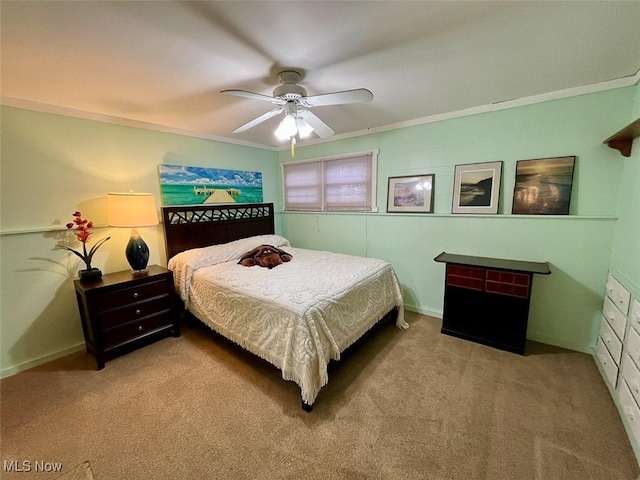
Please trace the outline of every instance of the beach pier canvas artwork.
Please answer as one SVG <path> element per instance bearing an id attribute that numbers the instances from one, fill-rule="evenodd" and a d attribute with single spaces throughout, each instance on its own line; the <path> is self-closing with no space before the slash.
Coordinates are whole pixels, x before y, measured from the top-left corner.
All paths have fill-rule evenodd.
<path id="1" fill-rule="evenodd" d="M 259 203 L 263 202 L 262 172 L 256 172 L 213 168 L 160 164 L 159 169 L 160 185 L 162 202 L 163 206 L 177 205 L 245 203 Z"/>
<path id="2" fill-rule="evenodd" d="M 575 156 L 559 157 L 518 161 L 516 167 L 516 177 L 513 198 L 512 214 L 563 215 L 569 214 L 569 210 L 573 179 Z"/>

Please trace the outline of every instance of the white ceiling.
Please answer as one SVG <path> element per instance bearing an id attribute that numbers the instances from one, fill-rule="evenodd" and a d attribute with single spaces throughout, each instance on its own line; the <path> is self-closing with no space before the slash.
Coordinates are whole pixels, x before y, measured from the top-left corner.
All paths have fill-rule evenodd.
<path id="1" fill-rule="evenodd" d="M 169 127 L 210 137 L 277 147 L 283 145 L 273 135 L 279 116 L 241 134 L 232 134 L 232 130 L 274 107 L 270 103 L 219 94 L 222 89 L 244 89 L 270 96 L 277 85 L 277 73 L 286 68 L 300 69 L 305 76 L 302 82 L 309 95 L 366 87 L 374 93 L 374 101 L 364 104 L 317 107 L 312 111 L 339 134 L 347 134 L 490 104 L 634 76 L 640 68 L 640 2 L 569 2 L 343 1 L 230 1 L 226 2 L 94 1 L 43 2 L 4 1 L 0 4 L 2 97 L 3 104 L 39 104 Z"/>

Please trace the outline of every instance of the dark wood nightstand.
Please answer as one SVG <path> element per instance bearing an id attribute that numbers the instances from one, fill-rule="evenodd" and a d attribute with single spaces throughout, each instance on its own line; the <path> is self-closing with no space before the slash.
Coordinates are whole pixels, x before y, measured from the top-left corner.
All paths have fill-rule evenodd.
<path id="1" fill-rule="evenodd" d="M 180 333 L 177 296 L 175 290 L 172 271 L 155 265 L 148 268 L 148 273 L 141 275 L 134 275 L 130 270 L 102 275 L 100 280 L 84 282 L 76 279 L 74 282 L 87 350 L 95 355 L 98 369 L 104 368 L 105 362 L 118 355 L 151 343 L 170 334 L 179 338 Z"/>

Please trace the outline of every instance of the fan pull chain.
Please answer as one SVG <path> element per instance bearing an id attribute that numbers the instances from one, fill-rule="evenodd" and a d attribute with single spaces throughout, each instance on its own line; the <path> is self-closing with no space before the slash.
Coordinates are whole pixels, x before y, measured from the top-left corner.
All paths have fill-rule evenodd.
<path id="1" fill-rule="evenodd" d="M 291 137 L 291 157 L 294 158 L 295 158 L 295 147 L 296 141 L 295 137 Z"/>

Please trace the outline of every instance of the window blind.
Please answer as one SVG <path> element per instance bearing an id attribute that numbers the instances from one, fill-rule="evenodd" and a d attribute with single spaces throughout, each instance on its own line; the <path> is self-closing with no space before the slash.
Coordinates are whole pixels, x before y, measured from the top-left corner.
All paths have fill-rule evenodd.
<path id="1" fill-rule="evenodd" d="M 321 159 L 305 162 L 283 164 L 283 177 L 285 210 L 294 211 L 372 211 L 374 204 L 375 172 L 374 155 L 370 152 L 335 158 Z"/>
<path id="2" fill-rule="evenodd" d="M 324 161 L 325 209 L 328 211 L 371 211 L 372 166 L 371 154 L 358 155 L 360 156 Z"/>
<path id="3" fill-rule="evenodd" d="M 322 202 L 322 163 L 319 161 L 284 165 L 284 174 L 285 210 L 314 211 L 321 211 L 323 207 Z"/>

